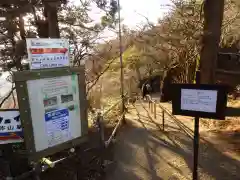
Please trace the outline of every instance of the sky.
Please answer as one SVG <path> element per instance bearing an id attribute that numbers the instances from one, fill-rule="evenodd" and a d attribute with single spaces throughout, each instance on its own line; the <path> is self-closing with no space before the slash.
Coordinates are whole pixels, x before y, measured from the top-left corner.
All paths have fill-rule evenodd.
<path id="1" fill-rule="evenodd" d="M 124 21 L 122 22 L 131 28 L 133 28 L 146 22 L 146 18 L 144 17 L 147 17 L 149 21 L 155 23 L 159 20 L 158 19 L 163 17 L 164 13 L 168 12 L 166 7 L 163 7 L 163 5 L 170 4 L 170 0 L 120 0 L 121 12 Z"/>
<path id="2" fill-rule="evenodd" d="M 121 19 L 123 19 L 122 23 L 132 29 L 135 29 L 142 25 L 147 23 L 147 21 L 145 17 L 151 22 L 155 24 L 156 22 L 157 24 L 158 19 L 163 17 L 165 13 L 169 12 L 168 11 L 168 9 L 165 5 L 169 5 L 171 0 L 120 0 L 121 12 Z M 90 15 L 96 22 L 99 22 L 101 15 L 101 13 L 98 8 L 97 8 L 93 6 Z M 80 0 L 71 0 L 75 5 L 79 4 Z"/>

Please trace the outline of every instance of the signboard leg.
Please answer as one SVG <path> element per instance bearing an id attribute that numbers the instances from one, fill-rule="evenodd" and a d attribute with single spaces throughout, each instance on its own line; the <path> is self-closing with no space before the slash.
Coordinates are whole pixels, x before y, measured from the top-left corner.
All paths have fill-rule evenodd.
<path id="1" fill-rule="evenodd" d="M 197 180 L 198 178 L 198 158 L 199 142 L 199 117 L 195 117 L 195 121 L 194 134 L 194 152 L 193 167 L 193 180 Z"/>
<path id="2" fill-rule="evenodd" d="M 193 168 L 193 180 L 197 180 L 198 178 L 198 158 L 199 142 L 199 116 L 197 116 L 195 117 L 194 132 L 194 151 Z M 200 72 L 198 69 L 196 72 L 196 84 L 200 84 Z"/>

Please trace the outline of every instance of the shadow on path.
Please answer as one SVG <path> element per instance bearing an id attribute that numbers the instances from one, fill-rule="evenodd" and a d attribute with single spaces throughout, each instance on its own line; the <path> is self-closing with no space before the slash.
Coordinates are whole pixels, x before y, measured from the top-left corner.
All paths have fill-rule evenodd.
<path id="1" fill-rule="evenodd" d="M 193 157 L 192 139 L 188 133 L 192 130 L 187 127 L 181 122 L 176 122 L 181 128 L 172 128 L 167 131 L 162 132 L 162 127 L 146 114 L 137 110 L 137 115 L 136 119 L 128 120 L 128 125 L 122 129 L 118 136 L 119 139 L 115 147 L 115 166 L 112 170 L 107 179 L 122 180 L 134 180 L 143 179 L 150 180 L 173 179 L 192 179 L 192 169 L 193 165 L 192 161 Z M 205 141 L 200 141 L 199 158 L 199 179 L 206 180 L 210 179 L 223 180 L 240 180 L 240 162 L 226 155 L 217 149 L 209 142 L 204 140 Z"/>

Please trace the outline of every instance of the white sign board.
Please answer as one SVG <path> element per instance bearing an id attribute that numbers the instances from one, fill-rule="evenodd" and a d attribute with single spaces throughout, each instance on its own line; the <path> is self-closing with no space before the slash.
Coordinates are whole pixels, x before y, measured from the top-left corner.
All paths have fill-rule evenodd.
<path id="1" fill-rule="evenodd" d="M 189 89 L 181 89 L 181 109 L 183 110 L 196 111 L 212 113 L 216 113 L 217 99 L 217 90 L 207 90 Z"/>
<path id="2" fill-rule="evenodd" d="M 20 119 L 20 115 L 19 111 L 15 110 L 6 110 L 4 111 L 0 111 L 0 144 L 6 144 L 10 143 L 23 142 L 23 134 Z"/>
<path id="3" fill-rule="evenodd" d="M 65 39 L 57 39 L 37 38 L 31 38 L 26 40 L 27 44 L 28 60 L 29 58 L 30 65 L 30 69 L 36 69 L 53 68 L 69 66 L 70 65 L 69 54 L 69 41 Z"/>
<path id="4" fill-rule="evenodd" d="M 59 77 L 34 80 L 27 81 L 28 92 L 29 96 L 29 103 L 30 103 L 34 137 L 36 152 L 41 151 L 59 144 L 61 144 L 70 140 L 81 137 L 81 130 L 80 109 L 79 94 L 78 79 L 78 75 L 70 75 L 68 76 L 63 76 Z"/>

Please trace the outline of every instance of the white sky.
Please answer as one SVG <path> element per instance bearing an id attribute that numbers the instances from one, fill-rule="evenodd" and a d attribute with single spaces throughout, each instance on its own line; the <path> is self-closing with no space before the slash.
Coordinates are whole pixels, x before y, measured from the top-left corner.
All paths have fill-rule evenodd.
<path id="1" fill-rule="evenodd" d="M 151 22 L 156 23 L 159 18 L 163 17 L 164 13 L 168 11 L 167 10 L 165 6 L 164 8 L 163 5 L 170 4 L 170 0 L 120 0 L 121 12 L 122 16 L 124 20 L 123 23 L 132 28 L 136 27 L 136 25 L 140 25 L 144 23 L 146 23 L 146 21 L 145 17 L 147 17 Z"/>
<path id="2" fill-rule="evenodd" d="M 153 23 L 157 23 L 158 19 L 163 17 L 164 15 L 168 10 L 169 9 L 165 6 L 164 8 L 164 5 L 169 5 L 171 0 L 120 0 L 121 12 L 121 19 L 123 19 L 122 23 L 128 26 L 129 28 L 134 29 L 146 23 L 147 22 L 145 17 L 147 17 L 149 21 Z M 92 7 L 92 11 L 90 14 L 91 17 L 98 22 L 100 20 L 101 14 L 101 13 L 98 8 L 94 7 Z M 79 4 L 80 0 L 70 0 L 75 4 Z"/>

